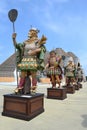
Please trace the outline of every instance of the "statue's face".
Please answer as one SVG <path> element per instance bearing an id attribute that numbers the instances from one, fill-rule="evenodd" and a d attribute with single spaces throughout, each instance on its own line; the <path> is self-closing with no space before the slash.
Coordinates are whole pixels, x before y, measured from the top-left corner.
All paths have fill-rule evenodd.
<path id="1" fill-rule="evenodd" d="M 37 32 L 34 30 L 30 30 L 28 34 L 29 39 L 30 38 L 36 36 L 37 36 Z"/>
<path id="2" fill-rule="evenodd" d="M 72 61 L 67 62 L 70 64 L 72 64 Z"/>
<path id="3" fill-rule="evenodd" d="M 50 52 L 50 57 L 52 57 L 56 56 L 56 55 L 53 51 L 51 54 Z"/>

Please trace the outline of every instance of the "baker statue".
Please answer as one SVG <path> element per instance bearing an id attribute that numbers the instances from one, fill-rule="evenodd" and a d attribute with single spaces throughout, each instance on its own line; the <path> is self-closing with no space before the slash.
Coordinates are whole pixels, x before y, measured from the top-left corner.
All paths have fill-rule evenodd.
<path id="1" fill-rule="evenodd" d="M 83 73 L 80 63 L 78 63 L 75 75 L 76 77 L 77 84 L 80 84 L 78 83 L 82 82 L 83 78 Z"/>
<path id="2" fill-rule="evenodd" d="M 64 72 L 66 80 L 66 86 L 73 85 L 75 81 L 75 67 L 74 62 L 72 57 L 69 57 L 67 62 L 64 68 Z"/>
<path id="3" fill-rule="evenodd" d="M 45 68 L 47 72 L 47 76 L 50 77 L 51 85 L 52 83 L 52 88 L 56 88 L 56 84 L 58 84 L 58 88 L 62 87 L 59 85 L 61 85 L 62 73 L 62 69 L 60 65 L 60 64 L 62 57 L 56 55 L 56 53 L 53 49 L 50 53 L 49 60 L 48 58 L 48 62 L 45 67 Z"/>
<path id="4" fill-rule="evenodd" d="M 21 72 L 20 79 L 17 87 L 15 91 L 15 92 L 19 92 L 20 91 L 24 94 L 30 93 L 30 90 L 34 92 L 36 91 L 37 81 L 36 76 L 37 70 L 43 70 L 44 68 L 44 55 L 46 51 L 46 49 L 44 45 L 45 44 L 47 39 L 46 38 L 43 34 L 42 36 L 39 40 L 38 35 L 39 30 L 38 30 L 35 28 L 31 28 L 29 31 L 28 35 L 28 39 L 26 40 L 22 43 L 17 43 L 16 40 L 16 35 L 18 34 L 14 33 L 13 33 L 12 37 L 14 45 L 17 50 L 16 63 L 17 61 L 17 70 Z"/>

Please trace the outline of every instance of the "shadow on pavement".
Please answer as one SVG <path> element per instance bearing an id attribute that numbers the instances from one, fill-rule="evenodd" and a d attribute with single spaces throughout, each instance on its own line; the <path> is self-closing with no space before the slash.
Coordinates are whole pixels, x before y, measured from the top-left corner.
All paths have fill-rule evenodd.
<path id="1" fill-rule="evenodd" d="M 86 128 L 87 126 L 87 115 L 82 115 L 83 121 L 82 122 L 82 126 Z"/>

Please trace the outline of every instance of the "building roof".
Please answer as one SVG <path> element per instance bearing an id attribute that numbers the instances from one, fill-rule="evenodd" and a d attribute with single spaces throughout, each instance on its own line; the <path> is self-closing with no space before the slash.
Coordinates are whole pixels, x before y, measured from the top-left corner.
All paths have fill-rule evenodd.
<path id="1" fill-rule="evenodd" d="M 1 64 L 0 65 L 0 77 L 13 77 L 14 76 L 15 64 L 15 54 L 12 55 L 5 61 Z"/>

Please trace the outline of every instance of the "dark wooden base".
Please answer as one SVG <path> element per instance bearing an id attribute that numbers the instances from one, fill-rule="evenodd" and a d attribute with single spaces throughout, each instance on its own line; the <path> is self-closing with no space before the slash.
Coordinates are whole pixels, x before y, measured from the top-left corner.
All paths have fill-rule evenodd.
<path id="1" fill-rule="evenodd" d="M 66 89 L 67 88 L 47 88 L 47 98 L 54 99 L 58 99 L 62 100 L 66 98 L 67 98 Z"/>
<path id="2" fill-rule="evenodd" d="M 74 84 L 75 88 L 75 90 L 79 90 L 79 85 L 78 84 Z"/>
<path id="3" fill-rule="evenodd" d="M 68 85 L 66 86 L 67 90 L 67 93 L 71 94 L 75 93 L 75 86 Z"/>
<path id="4" fill-rule="evenodd" d="M 28 94 L 30 95 L 20 95 L 10 94 L 4 95 L 4 102 L 2 115 L 4 116 L 13 117 L 19 119 L 25 120 L 28 121 L 30 120 L 39 114 L 43 112 L 44 112 L 44 107 L 43 109 L 44 105 L 44 94 L 41 94 L 37 93 L 33 95 Z"/>
<path id="5" fill-rule="evenodd" d="M 80 89 L 81 87 L 82 89 L 82 84 L 80 83 L 78 83 Z"/>

